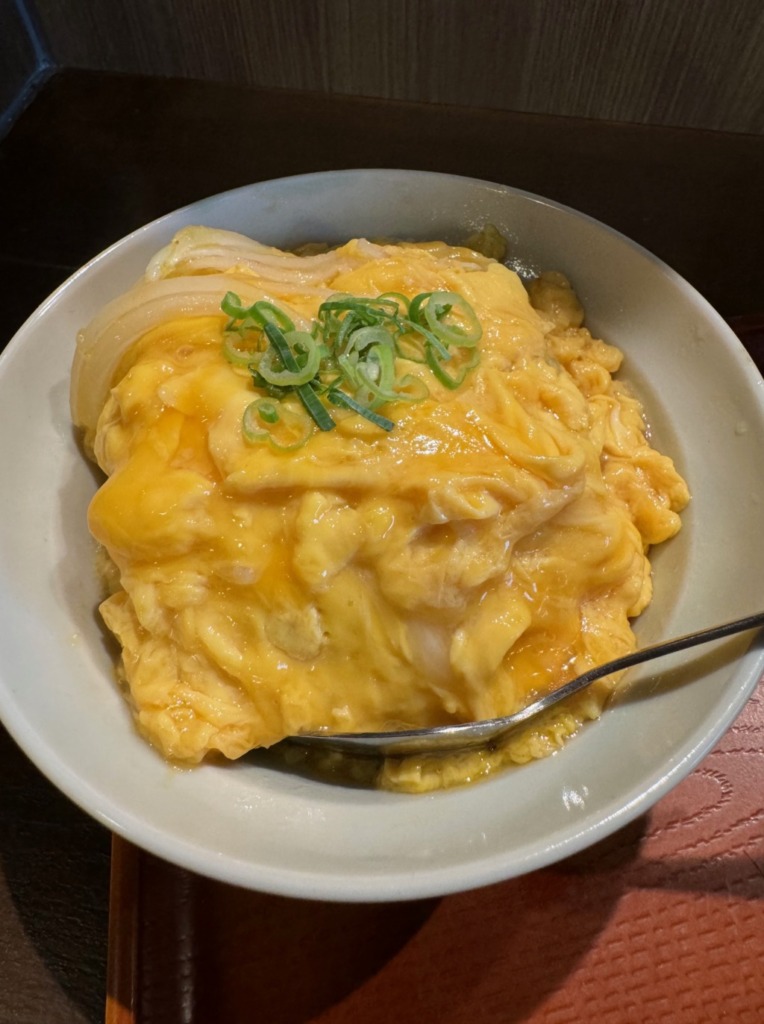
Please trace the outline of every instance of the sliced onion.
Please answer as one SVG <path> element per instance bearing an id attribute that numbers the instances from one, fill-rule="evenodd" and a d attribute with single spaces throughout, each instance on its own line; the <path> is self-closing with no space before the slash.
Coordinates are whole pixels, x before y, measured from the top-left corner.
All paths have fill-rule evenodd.
<path id="1" fill-rule="evenodd" d="M 148 331 L 167 321 L 183 317 L 221 314 L 220 304 L 227 291 L 236 291 L 247 304 L 260 299 L 278 302 L 282 308 L 286 305 L 283 301 L 264 294 L 254 281 L 222 274 L 207 274 L 141 282 L 103 308 L 78 336 L 71 377 L 70 404 L 73 423 L 85 431 L 85 444 L 92 444 L 95 428 L 113 382 L 114 374 L 125 352 Z M 299 314 L 290 310 L 297 326 L 308 326 Z"/>
<path id="2" fill-rule="evenodd" d="M 272 281 L 301 285 L 322 282 L 335 275 L 346 271 L 373 255 L 380 258 L 385 253 L 381 247 L 367 242 L 355 254 L 350 246 L 312 256 L 301 256 L 264 245 L 235 232 L 192 225 L 179 231 L 168 245 L 157 253 L 147 267 L 146 276 L 150 281 L 174 276 L 215 272 L 224 273 L 233 270 L 245 270 Z"/>
<path id="3" fill-rule="evenodd" d="M 339 249 L 314 256 L 300 256 L 266 246 L 236 232 L 200 227 L 183 228 L 149 263 L 144 279 L 124 294 L 105 306 L 78 336 L 71 377 L 70 404 L 74 424 L 85 431 L 85 445 L 92 448 L 97 422 L 112 386 L 114 374 L 125 352 L 149 330 L 173 318 L 220 314 L 220 303 L 228 291 L 235 292 L 245 304 L 263 299 L 291 312 L 297 330 L 307 330 L 310 324 L 286 303 L 280 293 L 284 284 L 303 297 L 314 293 L 321 301 L 333 293 L 326 285 L 333 277 L 371 259 L 386 256 L 385 248 L 360 238 Z"/>

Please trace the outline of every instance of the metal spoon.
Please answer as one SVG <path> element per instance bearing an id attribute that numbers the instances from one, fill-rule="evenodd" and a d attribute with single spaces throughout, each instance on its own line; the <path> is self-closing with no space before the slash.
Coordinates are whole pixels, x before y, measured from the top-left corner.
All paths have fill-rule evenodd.
<path id="1" fill-rule="evenodd" d="M 487 745 L 504 737 L 507 733 L 605 676 L 679 651 L 764 625 L 764 611 L 649 646 L 602 664 L 573 679 L 517 712 L 505 717 L 453 725 L 388 732 L 344 733 L 312 732 L 290 737 L 291 742 L 357 755 L 398 757 L 421 754 L 454 752 Z"/>

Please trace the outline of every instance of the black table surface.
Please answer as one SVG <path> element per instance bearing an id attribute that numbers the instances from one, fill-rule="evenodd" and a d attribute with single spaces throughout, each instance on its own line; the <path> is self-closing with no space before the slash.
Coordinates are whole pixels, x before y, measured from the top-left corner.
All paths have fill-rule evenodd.
<path id="1" fill-rule="evenodd" d="M 134 228 L 184 204 L 249 182 L 311 171 L 355 167 L 404 167 L 457 173 L 510 184 L 573 206 L 619 229 L 671 264 L 728 319 L 764 311 L 764 138 L 759 137 L 317 95 L 245 89 L 208 83 L 67 71 L 51 77 L 0 144 L 0 345 L 4 345 L 42 299 L 80 265 Z M 110 835 L 53 788 L 0 728 L 0 1024 L 76 1024 L 103 1020 L 107 947 Z"/>

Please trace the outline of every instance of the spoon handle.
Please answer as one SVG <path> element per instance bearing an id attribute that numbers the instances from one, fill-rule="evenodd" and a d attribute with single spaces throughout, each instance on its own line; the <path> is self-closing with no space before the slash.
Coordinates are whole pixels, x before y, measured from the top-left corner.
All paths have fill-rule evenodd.
<path id="1" fill-rule="evenodd" d="M 500 738 L 510 731 L 585 688 L 598 679 L 646 662 L 764 625 L 764 611 L 645 647 L 597 666 L 567 682 L 514 714 L 500 718 L 454 725 L 379 733 L 311 733 L 293 737 L 293 741 L 304 745 L 319 746 L 357 755 L 403 756 L 464 750 L 485 745 Z"/>
<path id="2" fill-rule="evenodd" d="M 681 651 L 764 625 L 764 611 L 751 615 L 645 647 L 597 666 L 580 675 L 513 715 L 501 720 L 513 724 L 519 724 L 585 688 L 593 682 L 608 675 Z"/>

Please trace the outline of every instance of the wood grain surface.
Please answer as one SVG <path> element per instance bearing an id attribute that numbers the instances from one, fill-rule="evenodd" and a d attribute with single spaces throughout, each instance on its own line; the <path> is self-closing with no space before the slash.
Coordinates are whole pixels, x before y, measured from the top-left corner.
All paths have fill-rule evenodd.
<path id="1" fill-rule="evenodd" d="M 67 800 L 36 770 L 0 725 L 0 987 L 0 1024 L 96 1024 L 103 1019 L 107 941 L 110 834 Z"/>
<path id="2" fill-rule="evenodd" d="M 747 132 L 764 132 L 764 7 L 759 0 L 551 0 L 262 0 L 249 3 L 231 0 L 108 0 L 92 5 L 73 0 L 33 0 L 54 58 L 61 66 L 198 78 L 252 85 L 580 117 Z"/>
<path id="3" fill-rule="evenodd" d="M 8 274 L 4 302 L 15 305 L 22 291 L 30 297 L 31 267 L 47 269 L 46 283 L 61 279 L 121 236 L 160 215 L 216 192 L 278 176 L 346 167 L 399 167 L 462 174 L 508 184 L 565 203 L 609 224 L 655 253 L 691 282 L 724 316 L 761 312 L 764 257 L 764 138 L 760 136 L 674 129 L 443 106 L 243 88 L 210 83 L 69 71 L 52 78 L 3 143 L 0 165 L 0 267 Z"/>
<path id="4" fill-rule="evenodd" d="M 28 97 L 28 91 L 37 77 L 44 59 L 35 36 L 23 13 L 23 8 L 13 0 L 0 0 L 0 138 L 4 134 Z"/>

